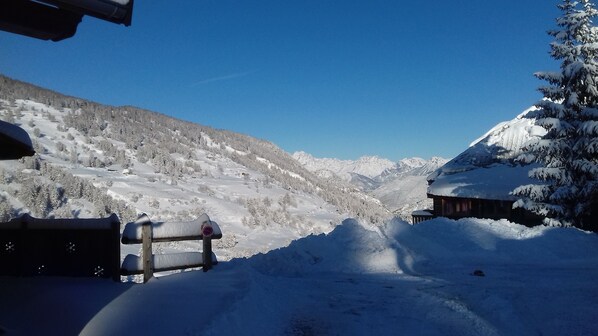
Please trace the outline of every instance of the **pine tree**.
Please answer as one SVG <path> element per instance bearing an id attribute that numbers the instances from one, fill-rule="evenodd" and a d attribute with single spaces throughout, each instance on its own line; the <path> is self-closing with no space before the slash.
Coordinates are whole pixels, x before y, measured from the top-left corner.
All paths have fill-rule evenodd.
<path id="1" fill-rule="evenodd" d="M 547 133 L 543 138 L 530 141 L 526 146 L 523 160 L 527 162 L 538 162 L 541 166 L 530 171 L 530 177 L 540 180 L 540 184 L 520 186 L 513 193 L 522 197 L 515 205 L 545 217 L 544 224 L 558 226 L 572 226 L 584 228 L 593 224 L 585 221 L 598 199 L 598 29 L 592 21 L 598 14 L 594 4 L 589 0 L 574 1 L 565 0 L 558 6 L 564 14 L 556 20 L 559 28 L 548 33 L 555 38 L 551 45 L 551 56 L 561 62 L 560 72 L 543 72 L 535 74 L 538 78 L 547 81 L 549 85 L 540 87 L 539 91 L 544 94 L 544 99 L 536 104 L 537 110 L 533 113 L 529 113 L 527 117 L 536 119 L 536 123 L 546 129 Z"/>

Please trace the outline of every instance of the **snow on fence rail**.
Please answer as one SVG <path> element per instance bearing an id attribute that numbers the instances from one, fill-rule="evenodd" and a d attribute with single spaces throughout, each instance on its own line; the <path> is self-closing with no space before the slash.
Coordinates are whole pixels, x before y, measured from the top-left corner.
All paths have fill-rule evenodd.
<path id="1" fill-rule="evenodd" d="M 115 213 L 106 218 L 76 219 L 38 219 L 25 214 L 6 223 L 0 223 L 0 275 L 21 276 L 49 275 L 58 276 L 93 277 L 111 278 L 116 281 L 120 281 L 120 221 Z"/>
<path id="2" fill-rule="evenodd" d="M 130 254 L 126 256 L 121 268 L 121 274 L 125 275 L 138 274 L 144 274 L 144 283 L 152 277 L 154 272 L 197 267 L 202 267 L 205 272 L 211 268 L 213 264 L 217 264 L 216 256 L 212 251 L 211 239 L 222 239 L 222 233 L 217 223 L 210 220 L 207 214 L 203 214 L 198 218 L 192 221 L 182 222 L 152 222 L 146 214 L 142 214 L 136 221 L 126 224 L 121 238 L 122 244 L 142 244 L 142 251 L 141 256 Z M 203 240 L 203 252 L 189 252 L 153 255 L 151 242 L 162 242 L 183 241 L 186 240 Z"/>

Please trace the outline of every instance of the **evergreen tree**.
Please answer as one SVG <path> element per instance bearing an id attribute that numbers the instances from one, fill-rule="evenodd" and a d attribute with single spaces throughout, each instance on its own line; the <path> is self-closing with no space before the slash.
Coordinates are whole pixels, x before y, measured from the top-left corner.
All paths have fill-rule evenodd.
<path id="1" fill-rule="evenodd" d="M 540 87 L 539 91 L 543 93 L 544 99 L 536 104 L 537 110 L 527 116 L 536 119 L 536 123 L 544 127 L 548 132 L 543 138 L 530 141 L 526 146 L 522 159 L 526 162 L 538 162 L 541 166 L 530 171 L 530 177 L 540 180 L 540 184 L 520 186 L 513 193 L 522 197 L 515 205 L 545 217 L 545 224 L 559 226 L 572 226 L 586 228 L 593 223 L 584 222 L 598 199 L 598 29 L 592 21 L 598 14 L 594 4 L 589 0 L 572 1 L 565 0 L 558 6 L 564 14 L 556 20 L 559 29 L 548 32 L 555 39 L 551 46 L 551 56 L 561 62 L 560 72 L 543 72 L 535 74 L 538 78 L 547 81 L 549 85 Z"/>

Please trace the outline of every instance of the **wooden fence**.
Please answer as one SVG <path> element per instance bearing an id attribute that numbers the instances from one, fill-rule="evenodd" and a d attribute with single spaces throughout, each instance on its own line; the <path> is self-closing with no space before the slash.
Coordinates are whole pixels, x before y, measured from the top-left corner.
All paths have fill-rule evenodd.
<path id="1" fill-rule="evenodd" d="M 212 250 L 212 239 L 222 239 L 222 233 L 217 223 L 210 220 L 206 214 L 201 215 L 198 219 L 186 222 L 152 222 L 145 213 L 135 221 L 126 225 L 121 238 L 120 231 L 120 222 L 116 213 L 107 218 L 79 219 L 38 219 L 25 214 L 6 223 L 0 223 L 0 276 L 33 276 L 40 275 L 111 278 L 115 281 L 120 281 L 120 275 L 144 274 L 144 282 L 148 281 L 155 272 L 189 268 L 202 267 L 205 272 L 218 262 Z M 153 255 L 152 242 L 170 242 L 188 240 L 201 240 L 203 244 L 203 251 Z M 142 256 L 128 254 L 121 265 L 121 244 L 142 244 Z"/>
<path id="2" fill-rule="evenodd" d="M 125 257 L 121 269 L 121 274 L 125 275 L 138 274 L 144 274 L 144 283 L 152 277 L 154 272 L 198 267 L 202 267 L 205 272 L 218 262 L 212 250 L 212 239 L 222 239 L 222 232 L 216 222 L 211 221 L 207 214 L 203 214 L 196 220 L 185 222 L 152 222 L 147 215 L 143 214 L 134 222 L 126 224 L 121 240 L 123 244 L 142 244 L 142 251 L 141 256 L 130 254 Z M 185 241 L 188 240 L 203 240 L 203 252 L 190 252 L 161 254 L 153 255 L 152 242 L 164 242 Z"/>
<path id="3" fill-rule="evenodd" d="M 120 282 L 120 221 L 114 213 L 108 218 L 88 219 L 38 219 L 25 214 L 6 223 L 0 223 L 0 275 L 23 276 L 46 275 L 62 276 L 111 278 Z"/>
<path id="4" fill-rule="evenodd" d="M 418 210 L 412 212 L 412 222 L 413 224 L 417 224 L 434 218 L 435 217 L 432 210 Z"/>

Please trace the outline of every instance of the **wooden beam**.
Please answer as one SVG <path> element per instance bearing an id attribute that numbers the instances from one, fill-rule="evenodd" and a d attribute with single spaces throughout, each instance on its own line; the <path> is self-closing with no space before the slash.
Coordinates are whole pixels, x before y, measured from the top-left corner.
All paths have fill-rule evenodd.
<path id="1" fill-rule="evenodd" d="M 144 284 L 153 276 L 153 262 L 152 239 L 152 227 L 151 222 L 145 222 L 142 226 L 142 252 L 144 275 Z"/>

